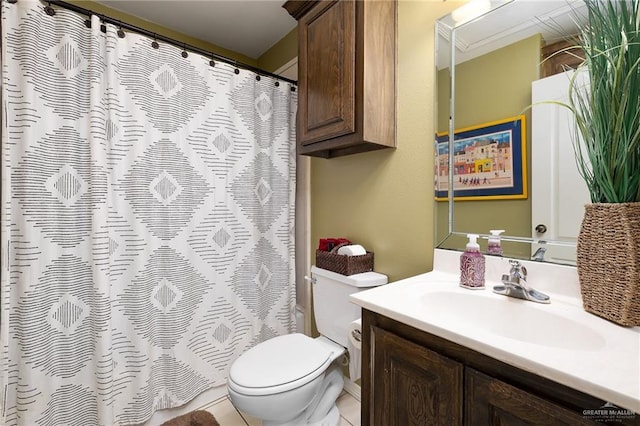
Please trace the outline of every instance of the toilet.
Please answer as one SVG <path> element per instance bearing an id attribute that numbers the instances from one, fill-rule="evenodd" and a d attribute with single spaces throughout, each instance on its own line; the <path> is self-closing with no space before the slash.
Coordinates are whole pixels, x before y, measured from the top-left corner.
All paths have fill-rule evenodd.
<path id="1" fill-rule="evenodd" d="M 284 426 L 318 425 L 327 426 L 338 425 L 340 416 L 336 403 L 344 384 L 340 360 L 347 348 L 349 324 L 361 316 L 360 307 L 349 302 L 348 295 L 387 283 L 387 276 L 374 272 L 368 272 L 346 276 L 313 266 L 311 270 L 314 314 L 320 337 L 313 338 L 297 333 L 275 337 L 259 344 L 242 354 L 231 366 L 228 379 L 228 393 L 233 405 L 241 411 L 262 420 L 263 426 L 277 425 Z"/>

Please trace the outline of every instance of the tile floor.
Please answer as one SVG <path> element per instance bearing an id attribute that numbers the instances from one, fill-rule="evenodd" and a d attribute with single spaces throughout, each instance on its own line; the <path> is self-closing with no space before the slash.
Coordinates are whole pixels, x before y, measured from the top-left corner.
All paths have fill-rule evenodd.
<path id="1" fill-rule="evenodd" d="M 204 409 L 212 413 L 221 426 L 261 426 L 261 421 L 238 411 L 231 403 L 227 397 L 223 397 Z M 337 401 L 337 404 L 341 414 L 340 426 L 360 426 L 361 422 L 360 407 L 360 402 L 351 395 L 344 391 Z"/>

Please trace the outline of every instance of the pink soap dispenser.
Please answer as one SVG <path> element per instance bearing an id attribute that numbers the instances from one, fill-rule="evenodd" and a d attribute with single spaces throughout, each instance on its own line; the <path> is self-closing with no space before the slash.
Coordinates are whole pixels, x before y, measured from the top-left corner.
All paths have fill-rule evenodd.
<path id="1" fill-rule="evenodd" d="M 501 244 L 501 239 L 500 234 L 504 232 L 504 230 L 490 230 L 491 237 L 489 235 L 487 249 L 487 254 L 499 256 L 503 256 L 503 252 Z"/>
<path id="2" fill-rule="evenodd" d="M 480 250 L 479 244 L 477 243 L 478 235 L 476 234 L 468 234 L 469 241 L 466 246 L 465 250 L 460 257 L 460 286 L 469 289 L 484 289 L 485 285 L 485 259 Z"/>

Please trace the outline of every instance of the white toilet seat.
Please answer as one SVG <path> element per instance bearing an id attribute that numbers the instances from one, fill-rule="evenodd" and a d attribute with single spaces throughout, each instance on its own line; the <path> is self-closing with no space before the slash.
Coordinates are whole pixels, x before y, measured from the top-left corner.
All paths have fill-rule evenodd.
<path id="1" fill-rule="evenodd" d="M 228 386 L 236 392 L 244 395 L 251 396 L 269 395 L 288 391 L 305 385 L 324 373 L 327 367 L 336 357 L 335 351 L 329 346 L 317 340 L 299 333 L 295 333 L 276 337 L 261 343 L 252 348 L 239 357 L 232 365 L 229 374 Z"/>

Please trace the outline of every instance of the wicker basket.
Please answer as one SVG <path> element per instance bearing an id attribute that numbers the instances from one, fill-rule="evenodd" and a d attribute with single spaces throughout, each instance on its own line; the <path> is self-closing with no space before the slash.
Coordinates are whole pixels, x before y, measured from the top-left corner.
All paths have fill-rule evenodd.
<path id="1" fill-rule="evenodd" d="M 624 326 L 640 326 L 640 203 L 593 203 L 585 206 L 585 213 L 578 238 L 577 251 L 577 265 L 584 310 Z"/>
<path id="2" fill-rule="evenodd" d="M 368 252 L 363 255 L 354 256 L 340 255 L 334 252 L 329 252 L 320 250 L 316 250 L 316 266 L 320 268 L 332 271 L 344 275 L 351 275 L 359 273 L 373 271 L 374 261 L 374 252 Z"/>

